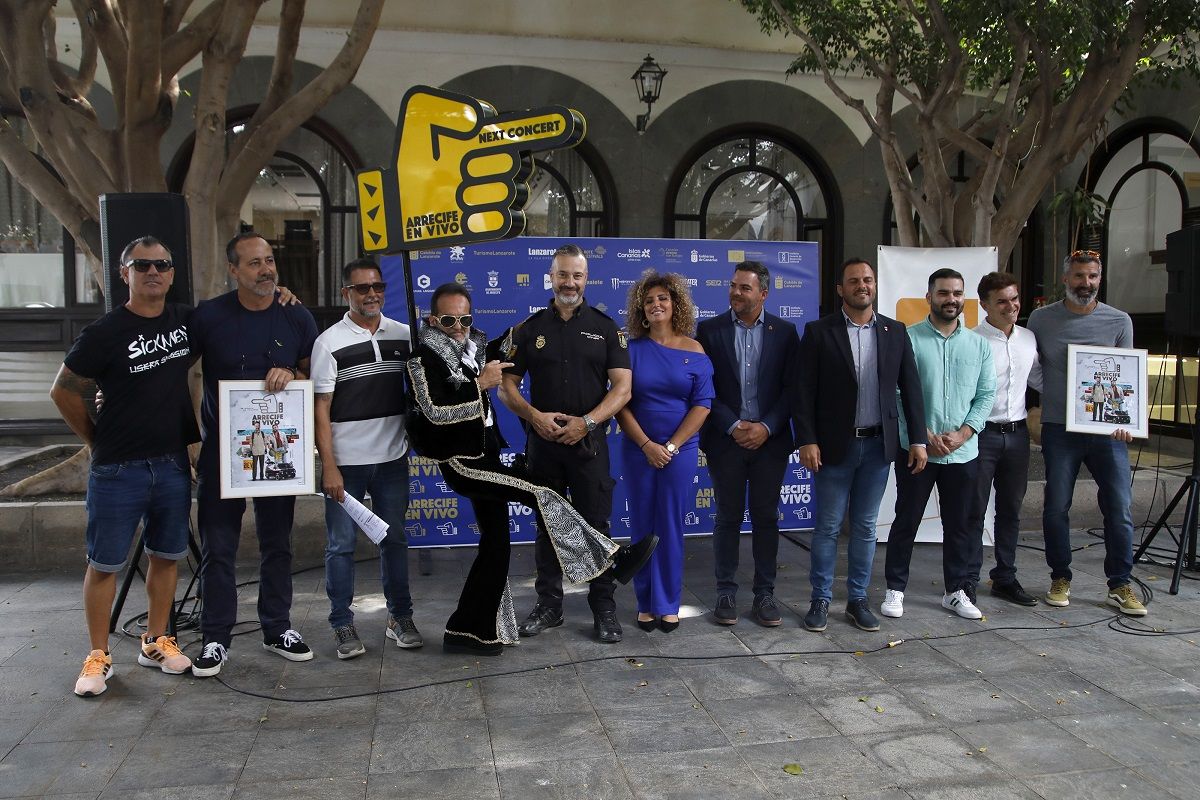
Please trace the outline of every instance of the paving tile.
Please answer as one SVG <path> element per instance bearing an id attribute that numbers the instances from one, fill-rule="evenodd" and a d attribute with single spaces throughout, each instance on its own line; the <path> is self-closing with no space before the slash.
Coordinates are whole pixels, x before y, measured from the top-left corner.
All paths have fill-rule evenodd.
<path id="1" fill-rule="evenodd" d="M 863 657 L 856 657 L 852 655 L 831 654 L 827 655 L 814 655 L 770 661 L 771 665 L 777 669 L 803 693 L 809 695 L 829 694 L 838 689 L 844 689 L 861 693 L 869 691 L 883 691 L 887 686 L 878 673 L 866 664 Z"/>
<path id="2" fill-rule="evenodd" d="M 988 681 L 978 679 L 950 683 L 936 682 L 922 683 L 914 682 L 897 685 L 896 691 L 910 701 L 915 707 L 927 712 L 930 717 L 945 725 L 955 725 L 974 722 L 1006 721 L 1034 716 L 1032 710 Z"/>
<path id="3" fill-rule="evenodd" d="M 231 693 L 217 682 L 188 678 L 177 692 L 166 698 L 146 727 L 145 733 L 151 736 L 181 734 L 214 734 L 235 730 L 248 730 L 258 727 L 268 708 L 269 701 Z"/>
<path id="4" fill-rule="evenodd" d="M 639 708 L 656 705 L 674 705 L 683 701 L 692 702 L 696 699 L 686 684 L 676 671 L 668 667 L 660 667 L 601 672 L 588 672 L 581 675 L 583 686 L 591 702 L 599 712 L 630 707 Z"/>
<path id="5" fill-rule="evenodd" d="M 648 753 L 621 753 L 618 757 L 638 800 L 727 800 L 734 798 L 749 800 L 766 800 L 773 796 L 735 749 L 719 749 L 682 752 Z"/>
<path id="6" fill-rule="evenodd" d="M 1142 769 L 1136 770 L 1140 776 L 1161 787 L 1173 797 L 1183 800 L 1200 800 L 1200 786 L 1197 782 L 1195 770 L 1195 758 L 1184 764 L 1158 764 Z"/>
<path id="7" fill-rule="evenodd" d="M 1009 674 L 993 677 L 988 681 L 1040 714 L 1052 716 L 1082 714 L 1109 711 L 1135 712 L 1135 708 L 1126 701 L 1071 672 L 1061 671 L 1032 674 Z"/>
<path id="8" fill-rule="evenodd" d="M 675 671 L 689 688 L 694 696 L 703 702 L 768 694 L 786 696 L 797 691 L 795 686 L 771 666 L 759 660 L 738 660 L 734 662 L 687 666 L 676 666 Z"/>
<path id="9" fill-rule="evenodd" d="M 707 712 L 697 703 L 655 705 L 655 713 L 649 716 L 642 708 L 596 709 L 610 741 L 618 753 L 670 753 L 729 746 L 729 742 Z"/>
<path id="10" fill-rule="evenodd" d="M 90 793 L 94 796 L 103 790 L 135 744 L 135 738 L 114 738 L 107 740 L 96 740 L 21 744 L 10 750 L 0 762 L 0 797 L 50 796 L 55 794 Z"/>
<path id="11" fill-rule="evenodd" d="M 1192 737 L 1200 739 L 1200 705 L 1190 705 L 1181 707 L 1167 708 L 1154 708 L 1146 710 L 1153 717 L 1167 722 L 1176 729 Z"/>
<path id="12" fill-rule="evenodd" d="M 401 724 L 433 719 L 443 720 L 482 719 L 485 715 L 480 685 L 482 680 L 463 680 L 447 684 L 383 693 L 378 696 L 375 718 L 382 724 L 392 723 Z"/>
<path id="13" fill-rule="evenodd" d="M 216 784 L 204 786 L 201 799 L 197 786 L 159 786 L 147 789 L 133 789 L 110 787 L 99 795 L 99 800 L 231 800 L 236 785 L 230 784 Z M 163 780 L 170 780 L 170 776 L 163 776 Z"/>
<path id="14" fill-rule="evenodd" d="M 1097 670 L 1090 668 L 1076 668 L 1076 672 L 1102 688 L 1141 708 L 1176 706 L 1200 702 L 1200 686 L 1148 665 L 1130 671 L 1127 660 L 1120 671 Z"/>
<path id="15" fill-rule="evenodd" d="M 250 783 L 245 780 L 239 782 L 231 800 L 293 800 L 298 797 L 307 800 L 351 800 L 365 798 L 368 783 L 364 775 L 319 778 L 302 780 L 276 780 Z"/>
<path id="16" fill-rule="evenodd" d="M 287 702 L 280 700 L 270 701 L 257 719 L 262 731 L 285 730 L 302 727 L 307 728 L 328 729 L 344 727 L 374 726 L 379 698 L 375 693 L 364 697 L 344 697 L 342 687 L 310 691 L 313 702 Z M 249 704 L 253 709 L 259 701 L 255 700 Z M 348 771 L 342 774 L 354 774 Z"/>
<path id="17" fill-rule="evenodd" d="M 1039 800 L 1040 796 L 1025 785 L 1013 780 L 1003 780 L 983 783 L 968 783 L 946 786 L 915 786 L 907 788 L 913 797 L 918 797 L 924 800 Z"/>
<path id="18" fill-rule="evenodd" d="M 485 679 L 481 680 L 484 707 L 489 717 L 506 717 L 518 715 L 535 715 L 571 712 L 591 712 L 591 704 L 578 675 L 572 670 L 567 668 Z"/>
<path id="19" fill-rule="evenodd" d="M 1013 722 L 981 724 L 957 727 L 953 731 L 976 749 L 985 748 L 986 758 L 1014 775 L 1021 777 L 1048 774 L 1108 769 L 1117 766 L 1116 762 L 1096 748 L 1066 733 L 1049 720 L 1037 719 Z"/>
<path id="20" fill-rule="evenodd" d="M 1097 748 L 1125 766 L 1135 766 L 1159 763 L 1184 762 L 1194 759 L 1200 750 L 1195 739 L 1177 730 L 1166 722 L 1154 718 L 1147 714 L 1121 714 L 1107 713 L 1054 718 L 1054 722 L 1068 732 Z"/>
<path id="21" fill-rule="evenodd" d="M 387 773 L 372 773 L 367 780 L 366 800 L 394 800 L 398 798 L 417 798 L 424 800 L 487 800 L 501 797 L 494 767 L 490 765 L 483 766 Z"/>
<path id="22" fill-rule="evenodd" d="M 217 734 L 157 736 L 140 738 L 113 777 L 111 787 L 119 789 L 149 789 L 163 783 L 180 786 L 236 783 L 258 731 L 238 730 Z M 170 776 L 166 781 L 161 777 L 164 773 Z"/>
<path id="23" fill-rule="evenodd" d="M 1092 800 L 1098 797 L 1137 800 L 1163 796 L 1163 789 L 1134 770 L 1121 768 L 1116 769 L 1091 771 L 1084 776 L 1079 774 L 1049 775 L 1024 777 L 1023 781 L 1041 796 L 1058 800 Z"/>
<path id="24" fill-rule="evenodd" d="M 465 768 L 494 764 L 487 722 L 481 719 L 471 720 L 433 720 L 406 723 L 376 724 L 370 761 L 370 774 Z"/>
<path id="25" fill-rule="evenodd" d="M 506 717 L 491 717 L 488 722 L 494 760 L 497 766 L 575 758 L 612 752 L 604 729 L 595 713 L 590 710 L 585 712 Z"/>
<path id="26" fill-rule="evenodd" d="M 928 728 L 937 724 L 928 714 L 893 690 L 869 694 L 859 694 L 849 691 L 811 700 L 817 711 L 844 735 L 870 734 L 896 730 Z"/>
<path id="27" fill-rule="evenodd" d="M 373 725 L 333 726 L 321 720 L 303 726 L 281 730 L 261 730 L 251 748 L 239 781 L 257 782 L 336 777 L 350 777 L 365 780 L 371 751 Z"/>
<path id="28" fill-rule="evenodd" d="M 896 781 L 877 766 L 875 761 L 865 755 L 846 737 L 836 736 L 789 743 L 778 743 L 735 748 L 773 797 L 786 798 L 844 794 L 852 796 L 856 793 L 864 794 L 897 786 Z M 797 764 L 804 771 L 794 776 L 784 770 L 784 765 Z"/>
<path id="29" fill-rule="evenodd" d="M 111 690 L 96 698 L 78 698 L 72 694 L 51 707 L 24 739 L 26 743 L 85 740 L 109 740 L 115 737 L 139 737 L 148 727 L 167 698 L 160 693 L 139 695 L 132 698 Z"/>
<path id="30" fill-rule="evenodd" d="M 1028 648 L 1017 645 L 996 633 L 987 633 L 930 642 L 931 647 L 960 665 L 966 670 L 988 677 L 1012 673 L 1024 673 L 1044 671 L 1048 668 L 1047 658 L 1041 657 Z"/>
<path id="31" fill-rule="evenodd" d="M 735 698 L 726 700 L 707 701 L 703 704 L 730 742 L 740 746 L 773 742 L 791 741 L 836 735 L 837 731 L 820 713 L 801 697 L 793 694 Z"/>
<path id="32" fill-rule="evenodd" d="M 878 762 L 891 781 L 908 790 L 918 786 L 922 787 L 922 795 L 934 785 L 969 784 L 984 785 L 1007 781 L 1008 775 L 960 738 L 949 731 L 940 730 L 913 733 L 907 732 L 851 738 L 854 744 Z"/>
<path id="33" fill-rule="evenodd" d="M 631 800 L 634 796 L 626 779 L 624 770 L 615 755 L 592 757 L 586 753 L 580 753 L 575 757 L 548 762 L 497 765 L 497 772 L 501 797 L 519 800 L 574 800 L 581 798 L 600 800 Z"/>
<path id="34" fill-rule="evenodd" d="M 884 651 L 865 655 L 862 659 L 863 664 L 874 671 L 888 683 L 916 682 L 935 680 L 949 681 L 966 679 L 976 674 L 973 669 L 968 669 L 922 641 L 912 641 Z"/>

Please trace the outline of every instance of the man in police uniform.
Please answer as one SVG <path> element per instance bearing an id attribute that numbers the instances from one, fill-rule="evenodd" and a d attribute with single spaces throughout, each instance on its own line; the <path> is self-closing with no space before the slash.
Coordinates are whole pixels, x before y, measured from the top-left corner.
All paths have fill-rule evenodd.
<path id="1" fill-rule="evenodd" d="M 564 496 L 569 492 L 571 503 L 592 527 L 607 533 L 615 483 L 610 474 L 605 425 L 629 400 L 632 379 L 626 341 L 611 318 L 586 304 L 583 297 L 588 275 L 587 260 L 579 246 L 569 243 L 557 249 L 548 271 L 554 300 L 514 329 L 508 360 L 514 364 L 506 370 L 499 394 L 503 403 L 524 421 L 528 432 L 527 457 L 531 473 Z M 537 603 L 518 631 L 526 638 L 562 624 L 562 571 L 546 531 L 539 527 L 535 548 Z M 591 581 L 588 600 L 594 616 L 594 630 L 600 642 L 619 643 L 623 634 L 615 612 L 614 583 L 611 570 Z M 520 394 L 521 379 L 528 371 L 532 404 Z"/>

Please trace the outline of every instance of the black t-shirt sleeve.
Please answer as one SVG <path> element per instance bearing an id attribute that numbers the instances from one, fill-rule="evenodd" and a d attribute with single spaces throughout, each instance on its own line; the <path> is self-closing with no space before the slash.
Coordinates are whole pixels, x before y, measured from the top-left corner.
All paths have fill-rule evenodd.
<path id="1" fill-rule="evenodd" d="M 66 367 L 77 375 L 95 380 L 103 374 L 113 354 L 112 335 L 103 318 L 87 326 L 76 340 L 64 360 Z"/>

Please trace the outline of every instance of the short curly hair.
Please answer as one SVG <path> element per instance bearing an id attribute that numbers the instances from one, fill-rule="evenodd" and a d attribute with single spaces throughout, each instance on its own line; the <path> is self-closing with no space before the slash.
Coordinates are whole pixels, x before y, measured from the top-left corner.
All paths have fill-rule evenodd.
<path id="1" fill-rule="evenodd" d="M 663 288 L 671 295 L 672 309 L 671 327 L 677 335 L 692 336 L 696 326 L 696 308 L 691 297 L 686 278 L 676 273 L 660 273 L 651 269 L 644 272 L 640 280 L 630 289 L 627 310 L 627 333 L 632 338 L 637 338 L 645 334 L 648 329 L 644 310 L 645 298 L 650 289 Z"/>

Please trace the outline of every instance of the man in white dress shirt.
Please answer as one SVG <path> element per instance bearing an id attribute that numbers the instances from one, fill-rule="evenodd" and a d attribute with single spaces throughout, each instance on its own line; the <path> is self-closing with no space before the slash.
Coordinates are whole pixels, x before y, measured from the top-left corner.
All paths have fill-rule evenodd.
<path id="1" fill-rule="evenodd" d="M 1035 337 L 1031 331 L 1015 324 L 1021 307 L 1017 282 L 1011 273 L 993 272 L 983 276 L 978 286 L 978 295 L 987 317 L 973 330 L 991 344 L 997 377 L 995 401 L 984 430 L 980 432 L 976 494 L 968 517 L 974 551 L 971 567 L 977 582 L 983 559 L 982 535 L 989 498 L 994 484 L 996 493 L 994 531 L 996 563 L 990 573 L 992 595 L 1023 606 L 1037 606 L 1037 599 L 1023 589 L 1017 578 L 1015 561 L 1022 502 L 1026 492 L 1030 454 L 1030 439 L 1027 423 L 1026 388 L 1041 389 L 1041 374 Z"/>

